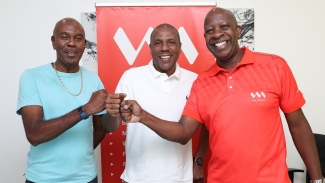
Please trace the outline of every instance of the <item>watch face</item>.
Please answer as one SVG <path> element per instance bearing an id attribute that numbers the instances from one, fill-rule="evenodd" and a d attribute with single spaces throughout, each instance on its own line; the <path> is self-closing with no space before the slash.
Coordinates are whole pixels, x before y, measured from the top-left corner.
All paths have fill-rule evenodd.
<path id="1" fill-rule="evenodd" d="M 201 158 L 196 158 L 195 163 L 200 166 L 204 165 L 203 164 L 203 159 Z"/>

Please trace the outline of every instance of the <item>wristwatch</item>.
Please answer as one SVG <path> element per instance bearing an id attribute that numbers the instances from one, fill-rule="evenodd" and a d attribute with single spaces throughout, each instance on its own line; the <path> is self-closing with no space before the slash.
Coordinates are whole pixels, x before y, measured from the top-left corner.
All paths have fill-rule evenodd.
<path id="1" fill-rule="evenodd" d="M 325 183 L 325 181 L 324 176 L 323 178 L 316 180 L 310 180 L 310 183 Z"/>
<path id="2" fill-rule="evenodd" d="M 199 157 L 193 157 L 193 161 L 196 165 L 200 166 L 203 166 L 203 158 Z"/>
<path id="3" fill-rule="evenodd" d="M 87 116 L 87 115 L 84 111 L 81 105 L 78 109 L 79 115 L 80 115 L 82 119 L 86 119 L 90 116 Z"/>

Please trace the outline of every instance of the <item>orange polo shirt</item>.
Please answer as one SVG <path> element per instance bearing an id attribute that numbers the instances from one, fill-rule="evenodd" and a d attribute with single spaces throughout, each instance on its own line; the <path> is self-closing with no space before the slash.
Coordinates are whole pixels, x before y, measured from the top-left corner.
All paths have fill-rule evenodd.
<path id="1" fill-rule="evenodd" d="M 284 59 L 278 56 L 269 54 L 253 52 L 246 48 L 241 48 L 245 53 L 243 58 L 234 70 L 230 72 L 221 68 L 216 64 L 207 71 L 199 75 L 197 79 L 193 84 L 189 98 L 182 114 L 193 118 L 205 124 L 209 132 L 209 143 L 212 154 L 208 167 L 208 183 L 225 183 L 241 181 L 255 183 L 272 183 L 277 182 L 286 183 L 290 183 L 288 176 L 286 161 L 286 151 L 285 138 L 279 111 L 280 108 L 284 113 L 290 113 L 300 108 L 304 105 L 305 101 L 297 85 L 293 75 L 289 67 Z"/>

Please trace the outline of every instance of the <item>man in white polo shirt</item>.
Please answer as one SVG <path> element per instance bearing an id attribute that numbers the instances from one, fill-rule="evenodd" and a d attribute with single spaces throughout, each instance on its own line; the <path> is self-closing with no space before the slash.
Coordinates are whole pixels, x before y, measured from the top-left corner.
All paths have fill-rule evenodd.
<path id="1" fill-rule="evenodd" d="M 180 37 L 176 28 L 169 24 L 160 24 L 153 30 L 150 40 L 150 47 L 152 58 L 148 65 L 129 69 L 121 77 L 116 89 L 116 93 L 122 94 L 112 94 L 106 99 L 106 110 L 112 115 L 111 122 L 120 122 L 119 111 L 112 110 L 111 101 L 111 95 L 120 95 L 121 100 L 126 99 L 136 100 L 152 114 L 158 117 L 172 121 L 176 121 L 180 118 L 193 82 L 196 78 L 197 74 L 180 67 L 177 62 L 181 49 Z M 193 163 L 192 154 L 192 142 L 190 141 L 185 145 L 165 140 L 147 127 L 140 123 L 129 123 L 127 126 L 127 131 L 125 147 L 126 149 L 126 164 L 125 169 L 121 176 L 122 182 L 131 183 L 193 183 L 193 178 L 192 167 Z M 104 129 L 110 123 L 103 123 Z"/>

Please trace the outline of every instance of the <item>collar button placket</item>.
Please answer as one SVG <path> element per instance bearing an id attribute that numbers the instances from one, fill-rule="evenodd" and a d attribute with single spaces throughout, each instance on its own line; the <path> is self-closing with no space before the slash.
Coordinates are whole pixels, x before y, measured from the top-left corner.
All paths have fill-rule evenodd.
<path id="1" fill-rule="evenodd" d="M 228 92 L 234 92 L 234 77 L 231 75 L 227 75 L 227 88 Z"/>

